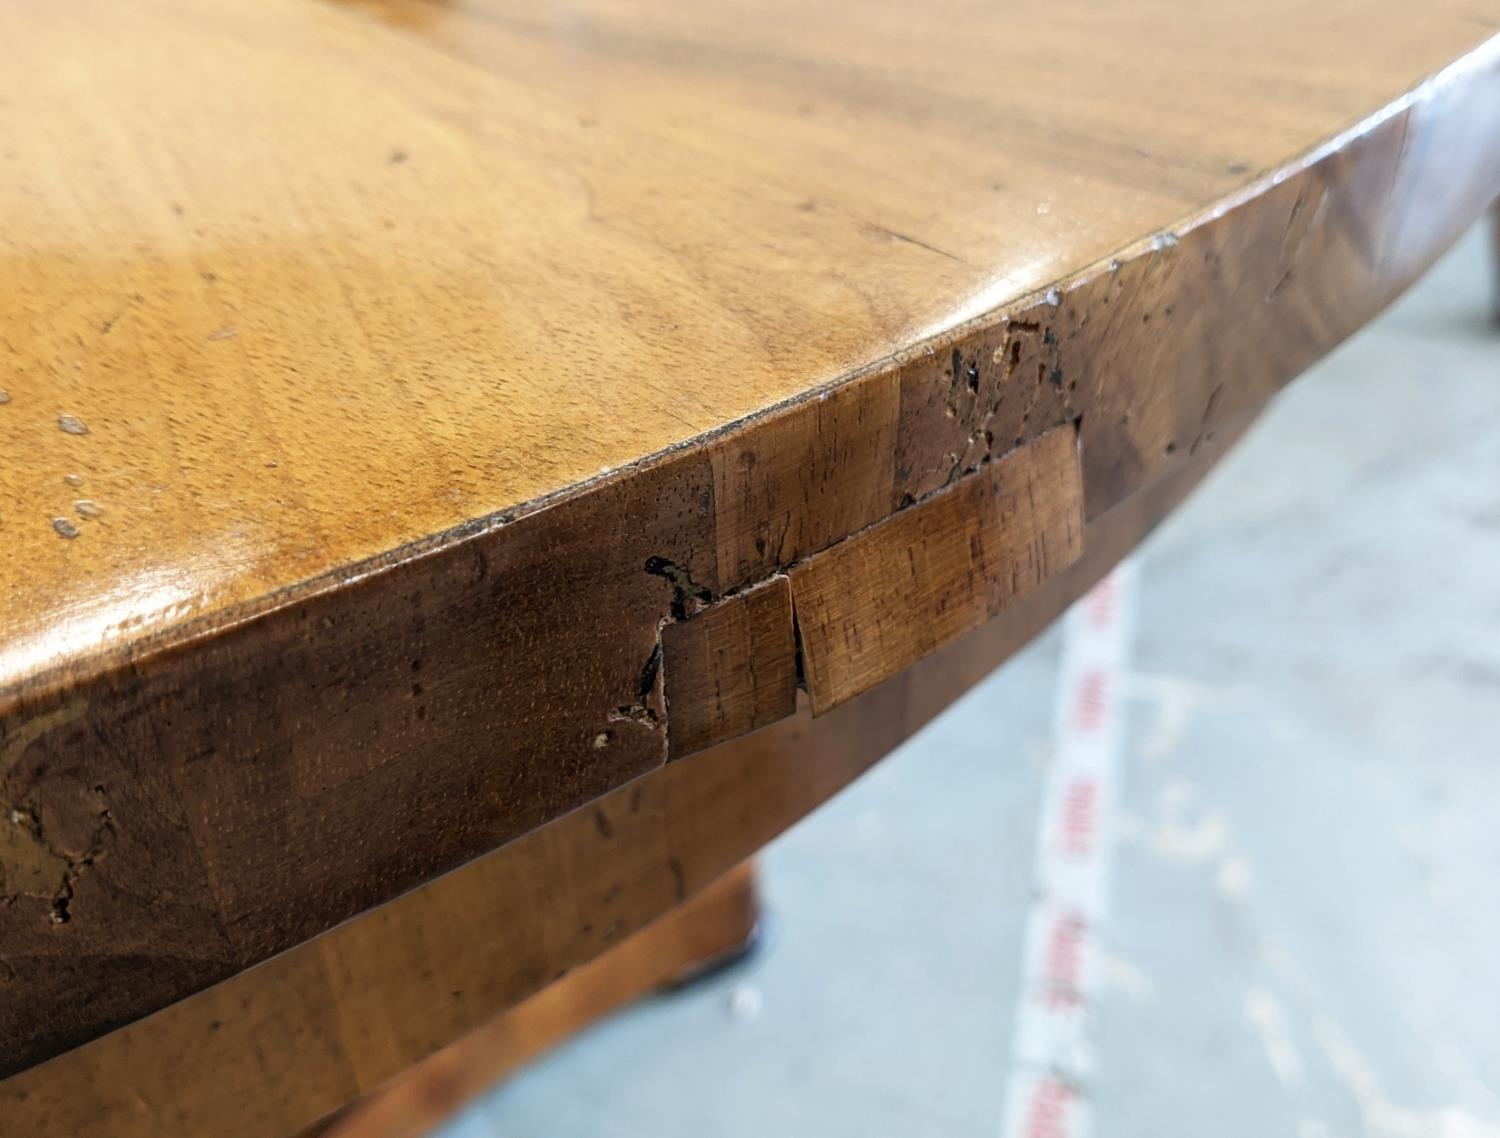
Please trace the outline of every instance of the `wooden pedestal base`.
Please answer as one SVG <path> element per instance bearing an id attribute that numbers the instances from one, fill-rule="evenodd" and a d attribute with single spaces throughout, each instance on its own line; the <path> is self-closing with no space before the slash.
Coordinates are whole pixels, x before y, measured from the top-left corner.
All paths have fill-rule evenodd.
<path id="1" fill-rule="evenodd" d="M 613 948 L 401 1075 L 376 1092 L 304 1134 L 308 1138 L 420 1138 L 493 1083 L 591 1023 L 637 999 L 669 985 L 691 979 L 744 951 L 753 941 L 760 916 L 753 863 L 743 863 L 684 903 Z"/>

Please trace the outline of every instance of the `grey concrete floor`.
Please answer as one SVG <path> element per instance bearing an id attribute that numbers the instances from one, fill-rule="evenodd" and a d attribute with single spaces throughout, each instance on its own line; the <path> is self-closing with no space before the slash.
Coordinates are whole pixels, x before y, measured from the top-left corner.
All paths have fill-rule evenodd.
<path id="1" fill-rule="evenodd" d="M 1485 248 L 1473 233 L 1415 291 L 1287 392 L 1199 493 L 1143 546 L 1102 1005 L 1093 1025 L 1098 1061 L 1088 1088 L 1099 1138 L 1205 1135 L 1306 1138 L 1500 1138 L 1500 337 L 1486 320 Z M 1039 788 L 1046 769 L 1058 646 L 1055 631 L 1040 639 L 864 779 L 770 848 L 765 861 L 767 899 L 780 927 L 771 950 L 735 972 L 615 1016 L 499 1087 L 442 1131 L 445 1138 L 722 1135 L 997 1136 L 1016 1010 L 1022 928 L 1031 885 Z"/>

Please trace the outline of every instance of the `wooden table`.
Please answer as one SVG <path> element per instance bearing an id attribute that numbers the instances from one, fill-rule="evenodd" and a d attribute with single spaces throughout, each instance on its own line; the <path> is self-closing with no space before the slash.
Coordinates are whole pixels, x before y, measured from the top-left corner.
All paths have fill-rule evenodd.
<path id="1" fill-rule="evenodd" d="M 1373 316 L 1430 264 L 1500 188 L 1500 0 L 1230 0 L 1217 4 L 873 0 L 865 4 L 279 0 L 12 0 L 0 12 L 0 808 L 0 1111 L 15 1133 L 285 1135 L 312 1123 L 686 900 L 864 769 L 1036 632 L 1168 512 L 1280 387 Z"/>

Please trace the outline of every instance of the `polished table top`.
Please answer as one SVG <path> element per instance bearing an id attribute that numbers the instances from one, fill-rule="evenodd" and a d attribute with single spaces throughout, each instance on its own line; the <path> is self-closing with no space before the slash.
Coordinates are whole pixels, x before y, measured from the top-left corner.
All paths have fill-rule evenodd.
<path id="1" fill-rule="evenodd" d="M 986 667 L 1013 650 L 1166 512 L 1278 390 L 1407 287 L 1500 189 L 1500 0 L 1232 0 L 1222 3 L 592 3 L 17 0 L 0 8 L 0 1080 L 0 1103 L 72 1134 L 113 1109 L 76 1097 L 82 1080 L 100 1100 L 195 1062 L 267 1082 L 260 1042 L 143 1018 L 216 1000 L 271 957 L 306 975 L 254 1001 L 280 1030 L 278 1081 L 326 1076 L 302 1051 L 307 1016 L 353 1022 L 306 941 L 395 898 L 481 856 L 531 859 L 500 916 L 524 947 L 483 963 L 510 999 L 681 897 L 686 864 L 705 882 L 870 762 L 820 769 L 835 722 L 895 740 L 872 700 L 970 635 L 987 638 Z M 457 1005 L 403 1051 L 378 1031 L 352 1082 L 365 1089 L 473 1022 L 481 1006 Z M 571 845 L 624 832 L 641 786 L 692 786 L 671 826 L 647 827 L 627 854 Z M 309 1122 L 349 1088 L 323 1081 L 285 1115 Z M 623 865 L 632 875 L 564 905 L 556 897 Z M 413 983 L 438 949 L 416 932 L 414 965 L 385 979 Z M 42 1061 L 85 1043 L 86 1081 Z M 123 1025 L 172 1036 L 168 1052 L 107 1031 Z M 597 827 L 574 808 L 608 800 L 616 820 Z M 785 744 L 781 767 L 744 756 Z"/>
<path id="2" fill-rule="evenodd" d="M 0 697 L 58 668 L 92 669 L 103 657 L 234 620 L 560 494 L 874 366 L 1101 260 L 1216 203 L 1357 123 L 1492 34 L 1500 9 L 1486 0 L 1394 5 L 1378 0 L 996 4 L 945 0 L 832 5 L 384 0 L 378 3 L 26 0 L 0 10 L 0 134 L 7 176 L 0 183 L 0 384 L 9 400 L 0 410 Z"/>

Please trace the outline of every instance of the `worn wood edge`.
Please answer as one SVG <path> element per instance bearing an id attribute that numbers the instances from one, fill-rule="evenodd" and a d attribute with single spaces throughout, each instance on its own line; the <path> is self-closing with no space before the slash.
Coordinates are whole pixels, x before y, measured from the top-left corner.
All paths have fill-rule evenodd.
<path id="1" fill-rule="evenodd" d="M 1500 53 L 1500 36 L 1494 36 L 1369 115 L 1205 207 L 1193 211 L 1044 286 L 1012 294 L 981 313 L 958 320 L 898 352 L 891 353 L 744 416 L 543 495 L 496 510 L 434 534 L 244 602 L 193 618 L 132 643 L 110 646 L 63 665 L 0 681 L 0 719 L 23 698 L 35 699 L 110 671 L 144 664 L 155 655 L 191 647 L 194 641 L 230 633 L 251 623 L 332 592 L 343 591 L 411 562 L 455 552 L 469 541 L 498 532 L 528 516 L 650 470 L 676 456 L 795 413 L 838 389 L 899 368 L 912 361 L 938 351 L 976 329 L 996 327 L 1012 313 L 1035 308 L 1052 296 L 1100 277 L 1116 264 L 1152 253 L 1253 200 L 1341 151 L 1345 146 L 1474 72 L 1492 66 Z"/>
<path id="2" fill-rule="evenodd" d="M 1076 429 L 1063 424 L 911 506 L 788 568 L 796 620 L 800 668 L 815 716 L 820 715 L 894 675 L 1011 605 L 1079 558 L 1083 544 L 1083 490 Z"/>
<path id="3" fill-rule="evenodd" d="M 1147 348 L 1154 387 L 1133 390 L 1094 382 L 1093 403 L 1083 425 L 1089 454 L 1118 457 L 1087 472 L 1090 518 L 1101 515 L 1120 499 L 1169 474 L 1199 447 L 1213 445 L 1214 427 L 1257 407 L 1277 388 L 1391 301 L 1482 209 L 1500 178 L 1500 160 L 1492 153 L 1458 147 L 1473 164 L 1455 168 L 1451 161 L 1455 133 L 1494 122 L 1496 40 L 1492 40 L 1431 81 L 1312 153 L 1302 166 L 1290 165 L 1185 223 L 1130 247 L 1130 253 L 1075 275 L 1028 308 L 995 311 L 963 326 L 975 343 L 1045 319 L 1086 323 L 1085 294 L 1118 277 L 1132 277 L 1137 288 L 1170 286 L 1191 253 L 1281 225 L 1287 234 L 1272 267 L 1281 271 L 1262 298 L 1201 288 L 1193 295 L 1223 301 L 1223 307 L 1205 309 L 1225 329 L 1243 321 L 1262 357 L 1232 355 L 1231 379 L 1239 388 L 1179 373 L 1191 350 L 1203 350 L 1178 327 L 1135 346 Z M 265 929 L 213 966 L 224 976 L 393 895 L 610 788 L 643 767 L 666 761 L 665 741 L 644 732 L 634 757 L 598 772 L 579 789 L 522 786 L 531 809 L 510 819 L 485 820 L 483 841 L 443 854 L 415 875 L 375 874 L 356 860 L 348 866 L 348 880 L 369 882 L 356 900 L 321 911 L 306 908 L 303 898 L 287 897 L 281 909 L 302 914 L 303 924 L 289 936 Z M 905 406 L 908 379 L 936 366 L 941 353 L 929 345 L 902 354 L 900 368 L 869 368 L 854 379 L 701 438 L 746 449 L 819 416 L 825 406 L 896 388 Z M 424 546 L 421 556 L 349 577 L 359 589 L 327 588 L 315 598 L 321 606 L 366 604 L 376 584 L 417 563 L 458 565 L 457 557 L 495 534 L 477 531 L 443 549 Z M 95 686 L 134 689 L 170 667 L 195 671 L 205 646 L 229 640 L 228 632 L 182 644 L 165 645 L 159 654 L 124 662 Z M 88 707 L 92 691 L 29 689 L 5 711 L 8 744 L 69 707 Z M 159 981 L 143 989 L 130 1014 L 142 1014 L 203 985 L 203 976 L 182 980 L 158 969 Z M 1349 213 L 1339 233 L 1362 235 L 1352 254 L 1331 237 L 1308 230 L 1330 202 Z M 601 489 L 642 484 L 621 474 L 566 499 L 568 515 L 584 515 Z M 1114 341 L 1092 339 L 1076 326 L 1053 339 L 1058 354 L 1111 347 Z M 30 990 L 17 983 L 10 1010 L 0 1005 L 0 1024 L 8 1033 L 21 1031 Z M 632 709 L 643 732 L 660 701 L 659 676 L 653 675 Z M 1168 406 L 1143 435 L 1127 425 L 1129 410 L 1143 401 L 1148 411 L 1166 399 Z M 60 1044 L 88 1037 L 75 1033 L 19 1051 L 21 1067 L 56 1052 Z M 275 641 L 265 634 L 290 607 L 238 625 L 237 638 L 254 629 L 274 653 Z M 1273 310 L 1296 321 L 1290 348 L 1268 339 L 1277 324 L 1263 313 Z M 516 514 L 516 526 L 560 512 L 564 501 L 549 497 L 533 512 Z M 967 477 L 984 459 L 958 451 L 947 477 Z M 658 461 L 628 468 L 642 478 L 693 447 L 665 450 Z M 887 513 L 908 507 L 938 488 L 917 480 L 915 493 L 885 507 Z M 820 537 L 824 546 L 879 518 L 862 517 L 839 533 L 831 529 Z M 1033 434 L 1069 417 L 1060 413 L 1031 422 Z M 105 858 L 91 872 L 101 887 L 111 871 Z M 158 950 L 165 961 L 176 944 L 169 930 Z M 91 1027 L 94 1032 L 125 1021 L 116 1013 Z M 392 763 L 424 761 L 419 747 Z M 649 617 L 659 645 L 659 623 L 667 605 Z M 1119 409 L 1122 398 L 1128 415 L 1117 424 L 1107 412 Z M 955 362 L 967 338 L 950 336 Z M 1222 277 L 1210 277 L 1209 286 L 1230 288 Z M 87 725 L 108 735 L 108 722 Z M 1479 108 L 1450 105 L 1480 99 Z M 1032 344 L 1026 351 L 1046 357 L 1046 351 Z M 943 427 L 931 414 L 920 422 Z M 1337 292 L 1334 308 L 1321 299 Z"/>
<path id="4" fill-rule="evenodd" d="M 1042 630 L 1180 503 L 1249 425 L 1244 418 L 1228 424 L 1192 459 L 1088 524 L 1084 556 L 990 622 L 882 685 L 814 720 L 806 706 L 795 717 L 657 771 L 402 896 L 174 1004 L 0 1082 L 0 1114 L 33 1138 L 65 1138 L 106 1127 L 113 1138 L 214 1135 L 218 1138 L 261 1138 L 298 1133 L 585 963 L 704 888 L 868 769 Z M 624 819 L 644 827 L 624 852 L 614 846 Z"/>
<path id="5" fill-rule="evenodd" d="M 716 601 L 664 625 L 661 632 L 664 718 L 669 761 L 726 741 L 795 713 L 799 650 L 794 624 L 790 581 L 785 575 L 774 575 L 766 581 Z"/>
<path id="6" fill-rule="evenodd" d="M 1002 610 L 1082 555 L 1083 495 L 1076 426 L 1066 423 L 991 461 L 911 505 L 787 567 L 786 573 L 687 612 L 685 603 L 662 628 L 662 668 L 668 759 L 679 758 L 794 714 L 798 685 L 808 692 L 814 716 L 822 714 L 888 678 Z M 949 548 L 929 564 L 926 547 L 934 538 Z M 725 707 L 734 702 L 753 705 L 739 714 Z M 858 623 L 870 631 L 862 638 L 849 632 Z M 752 644 L 757 627 L 768 643 Z M 884 646 L 860 651 L 861 640 Z"/>

